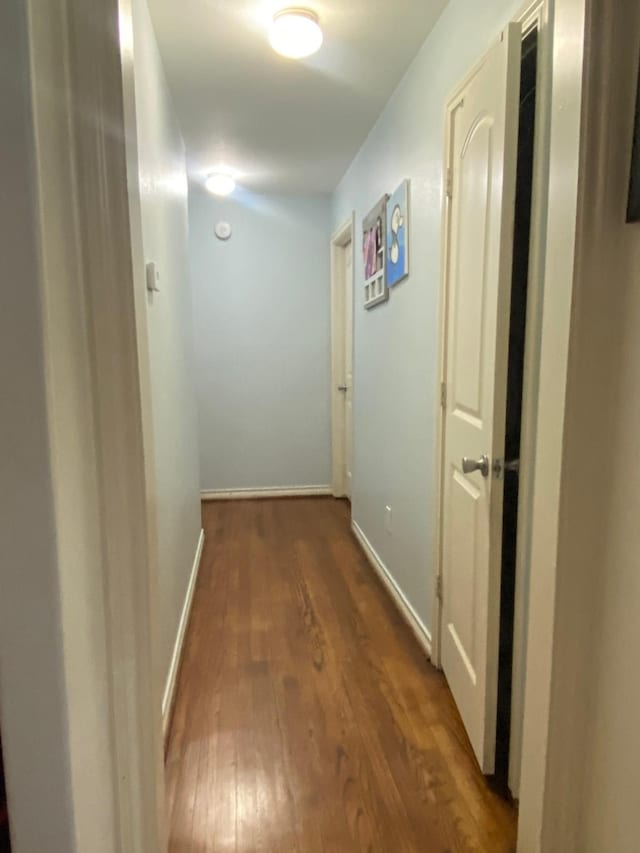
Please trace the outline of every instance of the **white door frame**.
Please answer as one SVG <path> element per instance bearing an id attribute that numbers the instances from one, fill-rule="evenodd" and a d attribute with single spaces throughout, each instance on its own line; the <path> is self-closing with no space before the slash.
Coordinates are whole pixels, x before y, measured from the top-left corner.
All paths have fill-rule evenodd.
<path id="1" fill-rule="evenodd" d="M 542 304 L 545 270 L 545 231 L 548 191 L 549 152 L 545 142 L 548 138 L 550 119 L 549 85 L 551 72 L 551 43 L 549 29 L 549 0 L 536 0 L 519 18 L 523 26 L 523 39 L 536 27 L 538 32 L 538 67 L 536 101 L 536 119 L 529 266 L 521 428 L 518 520 L 515 575 L 515 596 L 509 777 L 509 786 L 515 798 L 519 796 L 525 687 L 526 659 L 527 602 L 529 585 L 531 530 L 533 511 L 533 494 L 542 316 Z"/>
<path id="2" fill-rule="evenodd" d="M 590 585 L 585 583 L 583 559 L 576 558 L 576 543 L 583 541 L 582 512 L 570 513 L 579 496 L 571 492 L 576 479 L 566 452 L 572 441 L 570 424 L 581 403 L 575 400 L 575 385 L 587 377 L 576 378 L 575 341 L 592 333 L 579 323 L 581 280 L 593 260 L 588 253 L 592 238 L 588 230 L 589 212 L 603 203 L 598 191 L 603 182 L 593 180 L 594 166 L 587 156 L 603 144 L 598 123 L 601 119 L 602 78 L 588 45 L 602 43 L 601 23 L 592 0 L 555 0 L 552 9 L 553 35 L 553 73 L 549 81 L 551 112 L 549 132 L 549 173 L 544 262 L 545 285 L 542 312 L 536 454 L 534 465 L 533 505 L 530 552 L 531 566 L 527 644 L 525 704 L 519 812 L 518 853 L 542 853 L 555 850 L 578 853 L 584 747 L 593 672 Z M 585 429 L 581 418 L 577 430 Z"/>
<path id="3" fill-rule="evenodd" d="M 518 793 L 522 744 L 522 719 L 524 707 L 526 648 L 525 638 L 529 561 L 530 528 L 533 502 L 533 465 L 535 457 L 535 446 L 542 293 L 544 285 L 544 258 L 547 194 L 548 152 L 546 144 L 550 115 L 548 92 L 551 53 L 548 26 L 548 0 L 534 0 L 514 19 L 522 24 L 523 39 L 534 27 L 538 27 L 538 72 L 530 260 L 524 373 L 517 552 L 516 559 L 516 597 L 514 627 L 514 654 L 510 767 L 509 780 L 515 797 Z M 442 575 L 443 473 L 445 426 L 448 281 L 449 277 L 449 242 L 451 222 L 451 206 L 446 185 L 442 205 L 441 285 L 439 326 L 440 332 L 439 378 L 441 390 L 437 416 L 436 471 L 436 515 L 434 551 L 435 571 L 432 618 L 434 627 L 432 661 L 437 667 L 441 666 L 442 592 L 445 580 Z M 444 176 L 449 175 L 451 152 L 451 118 L 460 98 L 460 93 L 474 73 L 475 65 L 449 97 L 445 109 Z"/>
<path id="4" fill-rule="evenodd" d="M 343 259 L 344 247 L 351 243 L 353 252 L 355 248 L 354 238 L 355 234 L 355 211 L 351 217 L 338 228 L 331 239 L 330 248 L 331 271 L 331 368 L 332 430 L 332 492 L 335 497 L 343 497 L 346 493 L 346 479 L 345 466 L 346 462 L 345 417 L 346 395 L 338 390 L 338 386 L 344 382 L 345 372 L 345 353 L 344 349 L 345 333 L 345 288 Z M 355 252 L 352 271 L 355 278 Z"/>

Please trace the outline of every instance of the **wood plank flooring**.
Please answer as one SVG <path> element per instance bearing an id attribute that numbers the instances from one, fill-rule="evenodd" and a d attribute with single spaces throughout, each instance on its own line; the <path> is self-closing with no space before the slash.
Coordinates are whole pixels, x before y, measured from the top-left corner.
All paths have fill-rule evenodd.
<path id="1" fill-rule="evenodd" d="M 444 677 L 429 664 L 363 556 L 351 532 L 348 504 L 331 498 L 216 502 L 202 505 L 206 543 L 188 631 L 166 761 L 171 853 L 312 853 L 366 851 L 380 853 L 511 852 L 515 847 L 516 817 L 514 809 L 489 790 L 475 762 Z"/>

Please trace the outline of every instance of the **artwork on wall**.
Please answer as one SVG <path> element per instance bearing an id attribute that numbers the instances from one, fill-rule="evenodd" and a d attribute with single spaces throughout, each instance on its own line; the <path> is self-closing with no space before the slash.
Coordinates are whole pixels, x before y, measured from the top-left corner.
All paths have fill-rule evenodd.
<path id="1" fill-rule="evenodd" d="M 630 185 L 627 214 L 627 222 L 636 222 L 640 221 L 640 73 L 637 93 L 632 156 Z"/>
<path id="2" fill-rule="evenodd" d="M 410 181 L 405 179 L 390 198 L 387 204 L 386 239 L 386 282 L 388 287 L 392 287 L 407 277 L 409 273 L 409 213 Z"/>
<path id="3" fill-rule="evenodd" d="M 366 308 L 370 308 L 388 299 L 388 289 L 386 283 L 386 241 L 385 237 L 387 196 L 385 195 L 363 220 L 363 255 L 365 276 L 364 293 L 364 304 Z"/>

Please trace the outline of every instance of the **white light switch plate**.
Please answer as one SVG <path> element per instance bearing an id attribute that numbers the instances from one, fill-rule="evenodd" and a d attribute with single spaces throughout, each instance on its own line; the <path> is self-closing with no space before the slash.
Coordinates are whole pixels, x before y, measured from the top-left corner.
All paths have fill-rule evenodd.
<path id="1" fill-rule="evenodd" d="M 146 282 L 147 290 L 151 292 L 159 292 L 160 288 L 159 284 L 160 280 L 160 275 L 157 269 L 155 262 L 148 262 L 146 265 Z"/>

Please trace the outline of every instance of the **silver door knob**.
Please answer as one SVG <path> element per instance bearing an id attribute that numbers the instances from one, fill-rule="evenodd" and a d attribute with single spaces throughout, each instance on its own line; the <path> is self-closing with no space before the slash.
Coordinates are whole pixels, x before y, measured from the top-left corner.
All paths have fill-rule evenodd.
<path id="1" fill-rule="evenodd" d="M 478 460 L 476 460 L 465 457 L 462 460 L 462 470 L 464 474 L 470 474 L 478 470 L 485 478 L 489 476 L 490 470 L 489 458 L 485 454 Z"/>
<path id="2" fill-rule="evenodd" d="M 337 386 L 337 388 L 338 391 L 343 393 L 348 391 L 348 386 L 346 385 L 341 385 Z"/>

